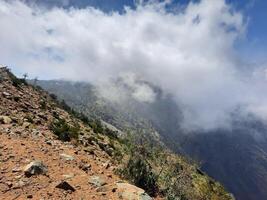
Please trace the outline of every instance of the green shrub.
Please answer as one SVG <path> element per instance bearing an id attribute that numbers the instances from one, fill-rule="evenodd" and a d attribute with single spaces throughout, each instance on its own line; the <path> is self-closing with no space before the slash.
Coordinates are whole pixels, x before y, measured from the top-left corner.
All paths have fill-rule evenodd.
<path id="1" fill-rule="evenodd" d="M 94 120 L 89 122 L 89 126 L 92 128 L 95 133 L 103 133 L 104 132 L 104 128 L 103 127 L 100 120 Z"/>
<path id="2" fill-rule="evenodd" d="M 52 114 L 55 119 L 59 119 L 60 118 L 58 113 L 55 111 L 53 111 Z"/>
<path id="3" fill-rule="evenodd" d="M 73 126 L 68 125 L 66 121 L 63 119 L 55 119 L 50 126 L 50 128 L 53 132 L 56 136 L 57 135 L 60 140 L 65 141 L 70 141 L 72 138 L 77 139 L 78 139 L 80 127 L 77 124 Z"/>
<path id="4" fill-rule="evenodd" d="M 127 179 L 137 186 L 144 189 L 149 195 L 154 196 L 158 193 L 158 188 L 156 175 L 152 172 L 152 168 L 148 162 L 143 158 L 138 155 L 132 155 L 129 160 L 126 166 L 122 171 L 121 174 L 122 172 L 123 177 Z"/>
<path id="5" fill-rule="evenodd" d="M 82 121 L 87 124 L 89 124 L 89 120 L 87 116 L 82 113 L 79 113 L 77 117 Z"/>
<path id="6" fill-rule="evenodd" d="M 50 96 L 53 100 L 57 100 L 57 96 L 54 94 L 52 93 L 48 95 L 50 95 Z"/>
<path id="7" fill-rule="evenodd" d="M 16 96 L 12 99 L 14 99 L 14 101 L 19 102 L 20 98 L 21 97 Z"/>
<path id="8" fill-rule="evenodd" d="M 158 178 L 157 174 L 154 172 L 150 163 L 151 155 L 150 151 L 145 144 L 141 145 L 134 144 L 134 143 L 129 141 L 125 141 L 125 146 L 127 147 L 126 151 L 129 156 L 128 162 L 124 165 L 122 169 L 120 169 L 119 174 L 124 178 L 128 180 L 137 186 L 144 189 L 148 194 L 152 196 L 156 196 L 159 193 Z"/>
<path id="9" fill-rule="evenodd" d="M 47 106 L 45 101 L 43 100 L 41 100 L 40 103 L 40 107 L 42 110 L 46 110 Z"/>
<path id="10" fill-rule="evenodd" d="M 123 159 L 123 155 L 121 151 L 119 149 L 115 148 L 114 147 L 113 154 L 114 161 L 121 161 Z"/>
<path id="11" fill-rule="evenodd" d="M 118 132 L 116 131 L 114 131 L 108 128 L 105 128 L 103 134 L 107 135 L 108 137 L 114 139 L 118 139 Z"/>
<path id="12" fill-rule="evenodd" d="M 59 104 L 61 108 L 68 112 L 68 113 L 72 113 L 72 110 L 70 106 L 69 107 L 63 99 Z"/>

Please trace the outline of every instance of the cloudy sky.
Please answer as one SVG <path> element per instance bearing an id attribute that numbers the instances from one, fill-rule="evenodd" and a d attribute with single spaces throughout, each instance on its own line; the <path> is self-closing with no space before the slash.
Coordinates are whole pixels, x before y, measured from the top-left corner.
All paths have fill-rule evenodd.
<path id="1" fill-rule="evenodd" d="M 144 80 L 160 87 L 167 93 L 171 93 L 175 99 L 183 108 L 185 119 L 185 127 L 192 127 L 213 128 L 226 125 L 228 121 L 230 112 L 237 107 L 243 107 L 246 112 L 251 112 L 263 118 L 267 116 L 266 57 L 267 31 L 266 12 L 267 6 L 265 0 L 230 1 L 218 0 L 186 1 L 162 1 L 98 0 L 46 0 L 2 1 L 0 3 L 0 46 L 0 63 L 10 66 L 13 71 L 19 75 L 26 72 L 32 77 L 37 76 L 41 79 L 63 78 L 65 79 L 89 81 L 100 85 L 109 80 L 120 77 L 132 77 L 124 80 L 130 84 L 138 83 L 134 79 Z M 133 87 L 139 99 L 143 96 L 155 97 L 146 85 L 138 85 Z"/>

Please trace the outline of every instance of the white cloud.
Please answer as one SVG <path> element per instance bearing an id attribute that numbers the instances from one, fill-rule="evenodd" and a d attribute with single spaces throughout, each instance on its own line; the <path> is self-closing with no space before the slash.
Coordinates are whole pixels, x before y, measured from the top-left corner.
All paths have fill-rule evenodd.
<path id="1" fill-rule="evenodd" d="M 185 9 L 172 13 L 166 12 L 163 4 L 152 3 L 140 6 L 135 10 L 127 8 L 124 14 L 115 13 L 105 13 L 94 8 L 76 9 L 67 10 L 56 8 L 49 10 L 36 7 L 30 7 L 18 1 L 6 2 L 0 1 L 0 47 L 0 62 L 6 65 L 14 66 L 21 71 L 27 71 L 31 76 L 64 78 L 75 80 L 84 80 L 98 83 L 113 78 L 119 77 L 120 74 L 132 74 L 161 87 L 167 92 L 172 93 L 178 102 L 183 105 L 185 117 L 185 127 L 193 127 L 212 128 L 227 125 L 228 113 L 239 104 L 248 105 L 251 111 L 256 105 L 262 107 L 266 105 L 266 95 L 254 88 L 258 85 L 265 92 L 265 80 L 253 79 L 249 73 L 245 75 L 239 68 L 239 60 L 234 49 L 235 41 L 244 36 L 246 28 L 242 14 L 235 11 L 222 0 L 203 0 L 198 3 L 190 3 Z M 134 85 L 133 97 L 149 102 L 155 97 L 150 87 L 144 84 Z"/>

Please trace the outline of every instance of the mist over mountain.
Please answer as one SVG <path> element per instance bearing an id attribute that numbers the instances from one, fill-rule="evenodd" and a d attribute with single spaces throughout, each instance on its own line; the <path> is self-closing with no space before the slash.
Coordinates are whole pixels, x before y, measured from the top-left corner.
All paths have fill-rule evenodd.
<path id="1" fill-rule="evenodd" d="M 183 114 L 179 108 L 181 105 L 176 104 L 172 96 L 164 96 L 159 88 L 153 90 L 158 93 L 153 102 L 140 102 L 133 97 L 131 91 L 124 92 L 124 101 L 115 101 L 111 98 L 103 98 L 95 86 L 89 84 L 61 81 L 38 81 L 38 84 L 47 90 L 58 95 L 59 99 L 64 99 L 67 103 L 92 118 L 99 118 L 117 127 L 123 131 L 131 131 L 141 137 L 149 135 L 152 139 L 156 137 L 175 152 L 184 154 L 200 162 L 203 170 L 216 179 L 223 183 L 226 188 L 235 195 L 236 199 L 245 200 L 263 199 L 266 197 L 267 173 L 267 128 L 266 123 L 252 114 L 244 115 L 241 108 L 236 108 L 232 113 L 231 127 L 209 130 L 199 130 L 189 131 L 182 126 Z M 117 90 L 125 89 L 125 85 L 120 82 L 116 82 Z"/>

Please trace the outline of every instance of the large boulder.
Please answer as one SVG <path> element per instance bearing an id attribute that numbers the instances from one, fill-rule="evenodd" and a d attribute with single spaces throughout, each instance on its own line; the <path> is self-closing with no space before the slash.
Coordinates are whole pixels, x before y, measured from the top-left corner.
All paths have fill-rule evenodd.
<path id="1" fill-rule="evenodd" d="M 124 182 L 117 182 L 116 185 L 117 185 L 118 197 L 123 200 L 153 200 L 144 190 L 128 183 Z"/>

